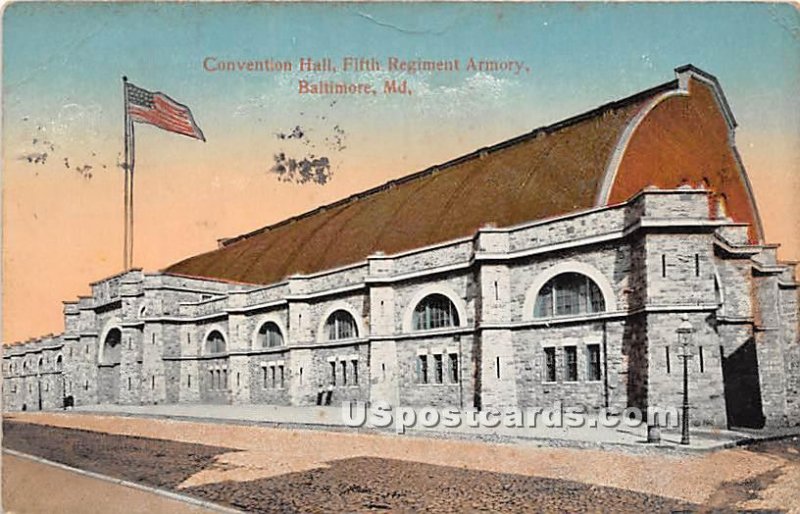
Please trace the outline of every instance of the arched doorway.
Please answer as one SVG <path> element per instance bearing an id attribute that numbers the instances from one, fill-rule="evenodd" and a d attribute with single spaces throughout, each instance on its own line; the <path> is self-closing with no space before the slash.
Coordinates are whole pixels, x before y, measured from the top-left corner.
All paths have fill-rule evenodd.
<path id="1" fill-rule="evenodd" d="M 221 330 L 213 329 L 206 335 L 203 348 L 204 359 L 200 378 L 201 390 L 201 401 L 208 403 L 230 403 L 231 381 L 229 377 L 229 367 L 226 338 Z"/>
<path id="2" fill-rule="evenodd" d="M 99 363 L 99 378 L 100 382 L 98 391 L 100 403 L 118 403 L 119 393 L 120 368 L 122 347 L 122 334 L 119 328 L 114 327 L 107 331 L 103 340 Z"/>

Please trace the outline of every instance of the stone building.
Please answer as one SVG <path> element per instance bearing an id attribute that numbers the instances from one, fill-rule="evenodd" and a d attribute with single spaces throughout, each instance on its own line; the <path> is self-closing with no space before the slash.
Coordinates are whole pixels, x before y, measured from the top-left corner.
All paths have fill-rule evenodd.
<path id="1" fill-rule="evenodd" d="M 352 399 L 393 404 L 474 407 L 548 407 L 556 400 L 593 409 L 680 405 L 682 386 L 682 367 L 676 330 L 684 319 L 693 325 L 693 355 L 689 370 L 694 419 L 718 426 L 774 426 L 800 423 L 800 353 L 795 265 L 776 260 L 776 245 L 766 244 L 750 185 L 734 143 L 735 120 L 716 78 L 689 65 L 676 69 L 676 79 L 637 94 L 241 236 L 222 241 L 219 248 L 150 274 L 136 269 L 93 283 L 91 296 L 64 303 L 65 333 L 5 347 L 3 364 L 5 410 L 61 408 L 65 400 L 76 405 L 103 403 L 142 404 L 197 402 L 205 403 L 315 405 L 329 391 L 333 404 Z"/>

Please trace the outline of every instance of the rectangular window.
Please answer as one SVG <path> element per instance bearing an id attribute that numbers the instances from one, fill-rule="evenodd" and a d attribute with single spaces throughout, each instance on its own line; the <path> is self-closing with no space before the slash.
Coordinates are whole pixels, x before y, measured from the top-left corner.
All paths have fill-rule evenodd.
<path id="1" fill-rule="evenodd" d="M 155 385 L 155 375 L 151 376 L 151 389 L 154 389 Z"/>
<path id="2" fill-rule="evenodd" d="M 666 370 L 667 374 L 670 374 L 671 372 L 670 352 L 670 348 L 668 346 L 666 347 L 665 348 Z"/>
<path id="3" fill-rule="evenodd" d="M 152 335 L 152 344 L 155 345 L 156 341 L 156 336 L 154 332 Z"/>
<path id="4" fill-rule="evenodd" d="M 496 378 L 499 379 L 501 378 L 501 376 L 500 357 L 496 356 L 495 368 L 496 374 Z"/>
<path id="5" fill-rule="evenodd" d="M 191 387 L 191 375 L 188 375 L 187 382 L 187 387 Z"/>
<path id="6" fill-rule="evenodd" d="M 703 347 L 699 345 L 698 351 L 699 349 L 699 362 L 700 372 L 704 374 L 704 356 Z"/>
<path id="7" fill-rule="evenodd" d="M 422 384 L 428 384 L 428 368 L 427 355 L 419 355 L 417 362 L 417 368 L 418 382 Z"/>
<path id="8" fill-rule="evenodd" d="M 131 390 L 132 386 L 132 382 L 131 377 L 128 377 L 127 380 L 127 389 L 130 390 Z"/>
<path id="9" fill-rule="evenodd" d="M 545 381 L 550 382 L 556 382 L 556 355 L 554 347 L 548 347 L 544 348 L 545 362 Z"/>
<path id="10" fill-rule="evenodd" d="M 700 265 L 699 254 L 695 254 L 695 276 L 700 276 Z"/>
<path id="11" fill-rule="evenodd" d="M 662 254 L 661 259 L 661 265 L 662 277 L 666 277 L 666 255 L 664 254 Z"/>
<path id="12" fill-rule="evenodd" d="M 274 388 L 276 387 L 276 368 L 273 364 L 273 366 L 270 366 L 271 382 L 271 387 Z"/>
<path id="13" fill-rule="evenodd" d="M 263 388 L 267 388 L 268 386 L 268 369 L 266 366 L 262 366 L 263 382 Z"/>
<path id="14" fill-rule="evenodd" d="M 346 386 L 347 384 L 347 362 L 343 360 L 344 361 L 341 361 L 342 384 L 342 385 Z"/>
<path id="15" fill-rule="evenodd" d="M 336 362 L 331 360 L 330 364 L 330 368 L 331 372 L 330 377 L 330 384 L 334 386 L 336 385 Z"/>
<path id="16" fill-rule="evenodd" d="M 591 344 L 587 346 L 587 380 L 595 381 L 599 381 L 601 377 L 600 350 L 600 344 Z"/>
<path id="17" fill-rule="evenodd" d="M 279 365 L 279 379 L 280 387 L 284 389 L 285 381 L 285 376 L 284 365 Z"/>
<path id="18" fill-rule="evenodd" d="M 449 353 L 449 363 L 450 379 L 451 383 L 459 383 L 459 372 L 458 353 Z"/>
<path id="19" fill-rule="evenodd" d="M 443 383 L 443 358 L 442 354 L 433 354 L 434 362 L 434 375 L 435 383 L 439 384 Z"/>
<path id="20" fill-rule="evenodd" d="M 299 383 L 302 384 L 303 384 L 303 369 L 301 366 L 299 369 Z"/>
<path id="21" fill-rule="evenodd" d="M 211 389 L 215 389 L 215 375 L 214 370 L 209 370 L 210 376 L 210 384 L 209 388 Z"/>
<path id="22" fill-rule="evenodd" d="M 224 389 L 227 390 L 229 385 L 228 378 L 228 371 L 229 370 L 225 369 L 223 371 L 223 381 Z"/>
<path id="23" fill-rule="evenodd" d="M 358 360 L 352 360 L 352 367 L 353 383 L 354 385 L 358 385 L 359 377 Z"/>
<path id="24" fill-rule="evenodd" d="M 564 346 L 564 363 L 565 381 L 578 381 L 577 351 L 577 346 Z"/>

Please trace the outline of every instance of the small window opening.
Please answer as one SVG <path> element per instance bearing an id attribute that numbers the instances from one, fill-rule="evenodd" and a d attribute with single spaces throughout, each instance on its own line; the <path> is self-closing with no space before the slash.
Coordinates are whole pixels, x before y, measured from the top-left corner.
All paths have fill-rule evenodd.
<path id="1" fill-rule="evenodd" d="M 700 372 L 704 374 L 704 354 L 703 347 L 699 345 L 699 362 Z"/>
<path id="2" fill-rule="evenodd" d="M 671 374 L 670 352 L 670 349 L 667 345 L 667 347 L 665 347 L 666 369 L 667 374 Z"/>

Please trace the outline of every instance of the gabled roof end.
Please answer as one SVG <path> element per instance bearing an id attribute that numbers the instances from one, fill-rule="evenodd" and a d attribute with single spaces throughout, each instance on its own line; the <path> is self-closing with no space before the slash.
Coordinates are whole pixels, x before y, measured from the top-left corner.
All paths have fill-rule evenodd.
<path id="1" fill-rule="evenodd" d="M 679 88 L 683 90 L 688 90 L 689 79 L 694 78 L 710 85 L 713 91 L 731 130 L 737 128 L 737 123 L 729 104 L 724 94 L 717 77 L 689 63 L 674 69 L 679 82 Z"/>

